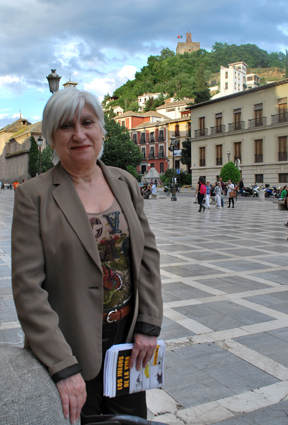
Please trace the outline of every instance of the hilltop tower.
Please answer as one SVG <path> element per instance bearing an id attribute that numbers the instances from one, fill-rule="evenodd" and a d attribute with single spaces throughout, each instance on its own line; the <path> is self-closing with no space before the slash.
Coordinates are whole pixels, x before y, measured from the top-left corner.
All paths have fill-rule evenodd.
<path id="1" fill-rule="evenodd" d="M 192 39 L 191 32 L 187 32 L 189 33 L 186 33 L 186 42 L 178 42 L 176 50 L 177 55 L 178 54 L 183 54 L 186 52 L 191 53 L 192 51 L 196 51 L 200 49 L 200 42 L 192 42 Z"/>

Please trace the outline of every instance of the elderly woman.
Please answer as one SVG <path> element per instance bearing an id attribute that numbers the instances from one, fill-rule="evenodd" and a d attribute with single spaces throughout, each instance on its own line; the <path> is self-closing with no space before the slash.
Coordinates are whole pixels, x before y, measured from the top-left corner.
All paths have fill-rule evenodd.
<path id="1" fill-rule="evenodd" d="M 47 368 L 59 391 L 65 417 L 70 417 L 70 423 L 76 423 L 82 408 L 84 414 L 121 413 L 146 417 L 145 392 L 110 399 L 103 397 L 103 361 L 106 350 L 114 344 L 135 341 L 130 361 L 130 368 L 136 362 L 137 370 L 146 366 L 152 356 L 160 330 L 162 318 L 162 304 L 159 265 L 159 254 L 143 208 L 144 203 L 136 179 L 123 170 L 105 166 L 99 159 L 102 148 L 102 140 L 105 134 L 103 112 L 97 99 L 89 93 L 72 88 L 59 91 L 50 98 L 43 112 L 42 134 L 54 147 L 53 161 L 56 166 L 49 171 L 20 185 L 16 191 L 12 233 L 12 279 L 14 299 L 20 322 L 25 334 L 25 344 Z"/>

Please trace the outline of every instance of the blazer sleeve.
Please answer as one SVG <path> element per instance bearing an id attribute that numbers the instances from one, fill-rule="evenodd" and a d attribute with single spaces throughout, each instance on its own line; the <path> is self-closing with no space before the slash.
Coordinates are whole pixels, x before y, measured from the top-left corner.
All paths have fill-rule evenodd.
<path id="1" fill-rule="evenodd" d="M 138 182 L 133 178 L 134 185 L 132 198 L 136 212 L 144 233 L 144 246 L 143 255 L 141 263 L 140 274 L 138 282 L 139 304 L 139 312 L 135 329 L 136 331 L 150 335 L 156 336 L 160 333 L 163 315 L 163 305 L 161 288 L 160 267 L 160 255 L 156 246 L 155 235 L 151 230 L 144 209 L 144 201 L 139 189 Z"/>
<path id="2" fill-rule="evenodd" d="M 72 351 L 65 339 L 58 325 L 59 319 L 57 314 L 51 307 L 49 303 L 48 294 L 43 287 L 45 280 L 45 260 L 41 237 L 41 227 L 39 211 L 41 202 L 38 200 L 39 205 L 35 205 L 29 194 L 25 189 L 25 185 L 18 187 L 15 194 L 15 199 L 13 220 L 12 227 L 12 285 L 15 304 L 21 325 L 25 334 L 25 338 L 36 357 L 47 366 L 51 377 L 66 368 L 74 366 L 78 364 L 77 359 L 73 356 Z"/>

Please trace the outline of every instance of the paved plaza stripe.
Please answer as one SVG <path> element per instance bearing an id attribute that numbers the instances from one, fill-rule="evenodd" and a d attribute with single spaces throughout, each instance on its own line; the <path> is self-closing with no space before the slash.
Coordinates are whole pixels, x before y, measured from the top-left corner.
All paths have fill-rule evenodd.
<path id="1" fill-rule="evenodd" d="M 19 328 L 21 328 L 20 323 L 17 321 L 13 321 L 15 322 L 4 322 L 0 323 L 0 331 L 3 330 Z"/>

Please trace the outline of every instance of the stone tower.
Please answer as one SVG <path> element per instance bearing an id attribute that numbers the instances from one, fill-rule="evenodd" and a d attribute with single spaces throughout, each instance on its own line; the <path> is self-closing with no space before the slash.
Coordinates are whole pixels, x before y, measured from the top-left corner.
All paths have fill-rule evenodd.
<path id="1" fill-rule="evenodd" d="M 184 54 L 184 52 L 192 53 L 190 52 L 195 51 L 196 51 L 200 49 L 200 42 L 192 42 L 192 39 L 191 32 L 187 32 L 189 33 L 186 33 L 186 42 L 178 42 L 176 50 L 177 55 L 178 54 Z"/>

